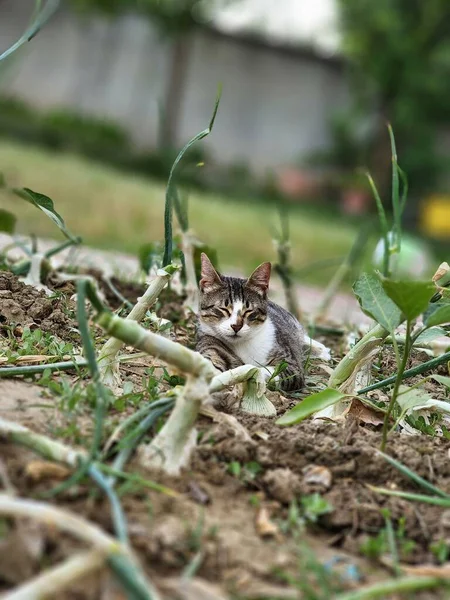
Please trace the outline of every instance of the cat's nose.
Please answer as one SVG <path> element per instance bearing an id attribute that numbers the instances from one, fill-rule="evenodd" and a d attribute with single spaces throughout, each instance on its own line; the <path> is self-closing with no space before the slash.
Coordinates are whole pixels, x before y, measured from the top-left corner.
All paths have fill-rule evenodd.
<path id="1" fill-rule="evenodd" d="M 235 333 L 239 332 L 242 328 L 243 326 L 243 322 L 241 321 L 236 322 L 238 323 L 232 324 L 231 323 L 231 327 L 235 332 Z"/>

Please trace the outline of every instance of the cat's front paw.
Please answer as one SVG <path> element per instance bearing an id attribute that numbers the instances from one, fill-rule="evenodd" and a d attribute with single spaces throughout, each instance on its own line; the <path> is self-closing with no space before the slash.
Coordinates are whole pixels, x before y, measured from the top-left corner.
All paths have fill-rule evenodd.
<path id="1" fill-rule="evenodd" d="M 206 353 L 202 353 L 203 357 L 209 360 L 217 370 L 223 372 L 227 370 L 227 366 L 225 362 L 220 356 L 213 352 L 204 352 Z"/>
<path id="2" fill-rule="evenodd" d="M 280 374 L 279 379 L 279 386 L 282 391 L 286 392 L 290 392 L 301 391 L 304 386 L 304 377 L 302 372 L 285 371 Z"/>

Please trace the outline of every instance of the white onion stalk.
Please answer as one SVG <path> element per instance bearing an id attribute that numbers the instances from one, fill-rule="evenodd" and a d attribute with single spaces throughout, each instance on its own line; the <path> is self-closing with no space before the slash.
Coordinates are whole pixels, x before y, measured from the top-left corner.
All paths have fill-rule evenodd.
<path id="1" fill-rule="evenodd" d="M 32 431 L 26 427 L 16 423 L 7 420 L 0 417 L 0 439 L 4 439 L 24 446 L 36 452 L 46 459 L 64 463 L 71 467 L 76 468 L 81 460 L 86 458 L 85 452 L 76 450 L 57 441 Z"/>
<path id="2" fill-rule="evenodd" d="M 276 416 L 276 411 L 275 407 L 272 403 L 265 395 L 266 391 L 266 375 L 262 370 L 258 369 L 250 378 L 245 381 L 244 388 L 244 394 L 241 403 L 241 410 L 244 412 L 261 416 Z"/>
<path id="3" fill-rule="evenodd" d="M 144 467 L 161 469 L 170 475 L 179 475 L 182 468 L 188 465 L 191 453 L 196 444 L 197 432 L 195 425 L 202 403 L 209 397 L 208 385 L 204 377 L 188 376 L 186 384 L 179 394 L 174 408 L 162 429 L 149 445 L 139 447 L 138 454 L 141 463 Z"/>
<path id="4" fill-rule="evenodd" d="M 146 291 L 127 316 L 126 320 L 138 322 L 142 321 L 148 310 L 156 301 L 161 292 L 167 284 L 173 274 L 178 268 L 173 265 L 169 265 L 163 269 L 159 269 L 156 276 L 150 283 Z M 121 380 L 119 370 L 119 366 L 116 357 L 118 353 L 124 344 L 120 339 L 110 338 L 104 345 L 99 355 L 98 359 L 100 374 L 102 382 L 114 391 L 119 391 L 121 384 Z"/>
<path id="5" fill-rule="evenodd" d="M 32 598 L 41 598 L 54 597 L 57 593 L 61 592 L 77 580 L 88 576 L 102 567 L 105 563 L 105 555 L 97 550 L 77 554 L 71 557 L 64 562 L 44 572 L 36 577 L 10 592 L 4 596 L 5 600 L 29 600 Z"/>

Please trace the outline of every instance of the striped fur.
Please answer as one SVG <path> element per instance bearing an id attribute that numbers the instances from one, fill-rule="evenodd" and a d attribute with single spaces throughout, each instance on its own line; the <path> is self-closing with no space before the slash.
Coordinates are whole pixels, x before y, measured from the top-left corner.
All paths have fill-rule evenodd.
<path id="1" fill-rule="evenodd" d="M 303 360 L 304 334 L 299 322 L 286 310 L 266 298 L 270 276 L 270 263 L 264 263 L 258 267 L 248 279 L 222 276 L 217 273 L 207 257 L 202 254 L 202 277 L 200 283 L 200 303 L 197 350 L 212 361 L 217 368 L 223 371 L 245 364 L 251 364 L 267 368 L 268 377 L 280 362 L 288 363 L 286 369 L 279 374 L 280 388 L 287 392 L 301 389 L 303 385 Z"/>

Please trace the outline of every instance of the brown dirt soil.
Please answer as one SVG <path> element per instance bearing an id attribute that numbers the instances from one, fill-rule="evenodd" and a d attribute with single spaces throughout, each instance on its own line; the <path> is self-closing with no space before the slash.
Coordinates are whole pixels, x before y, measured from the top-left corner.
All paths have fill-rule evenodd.
<path id="1" fill-rule="evenodd" d="M 78 326 L 73 317 L 74 304 L 68 296 L 62 294 L 49 297 L 44 292 L 22 282 L 14 275 L 5 271 L 0 271 L 0 323 L 5 325 L 30 326 L 37 326 L 44 331 L 56 335 L 64 340 L 80 339 L 78 334 L 74 330 Z"/>
<path id="2" fill-rule="evenodd" d="M 170 478 L 157 472 L 144 471 L 133 460 L 128 469 L 178 492 L 175 497 L 142 487 L 124 492 L 120 499 L 126 514 L 131 542 L 149 576 L 164 594 L 164 600 L 215 600 L 226 599 L 265 600 L 333 598 L 339 589 L 352 589 L 363 583 L 391 577 L 388 552 L 379 560 L 368 560 L 360 551 L 369 536 L 376 536 L 385 524 L 381 509 L 388 509 L 395 527 L 404 519 L 403 540 L 414 544 L 398 543 L 401 561 L 413 565 L 436 562 L 429 545 L 440 540 L 450 541 L 450 510 L 381 495 L 368 485 L 424 493 L 387 463 L 376 451 L 380 444 L 380 427 L 359 421 L 356 412 L 344 422 L 309 420 L 291 428 L 279 428 L 273 420 L 246 415 L 234 408 L 229 410 L 247 430 L 251 437 L 244 441 L 229 424 L 202 417 L 197 424 L 201 437 L 189 468 L 178 478 Z M 37 527 L 25 521 L 0 521 L 5 531 L 0 540 L 0 594 L 80 549 L 78 542 L 50 527 Z M 60 416 L 46 390 L 31 383 L 0 380 L 1 415 L 54 438 Z M 438 437 L 397 435 L 390 438 L 388 452 L 441 489 L 450 493 L 450 441 Z M 40 476 L 34 476 L 37 457 L 29 450 L 0 439 L 0 488 L 11 487 L 21 497 L 35 497 L 59 483 L 54 470 L 39 468 Z M 48 500 L 87 518 L 113 533 L 110 505 L 104 498 L 92 493 L 93 486 L 83 482 Z M 40 326 L 61 308 L 62 299 L 48 299 L 4 272 L 0 276 L 0 288 L 17 306 L 26 321 L 42 313 Z M 75 600 L 125 598 L 106 571 L 82 581 L 57 598 Z M 303 499 L 317 491 L 334 509 L 314 522 L 288 524 L 293 500 L 301 506 Z M 164 307 L 173 315 L 177 309 L 181 317 L 176 328 L 177 337 L 191 344 L 193 327 L 186 328 L 183 313 L 172 299 Z M 294 404 L 293 400 L 271 393 L 279 414 Z M 325 586 L 324 595 L 310 596 L 301 585 L 307 580 L 316 591 Z M 448 597 L 444 590 L 413 595 L 421 599 Z M 186 568 L 192 568 L 195 576 L 188 581 L 179 579 Z M 242 473 L 232 476 L 229 464 L 239 462 Z M 137 363 L 134 381 L 139 384 L 144 367 Z M 64 322 L 65 336 L 73 325 L 70 313 Z M 126 417 L 111 410 L 110 421 Z M 6 309 L 0 299 L 0 314 L 9 319 Z M 82 415 L 83 428 L 89 433 L 90 425 Z M 383 360 L 392 367 L 388 350 Z M 48 307 L 39 314 L 38 306 Z"/>

